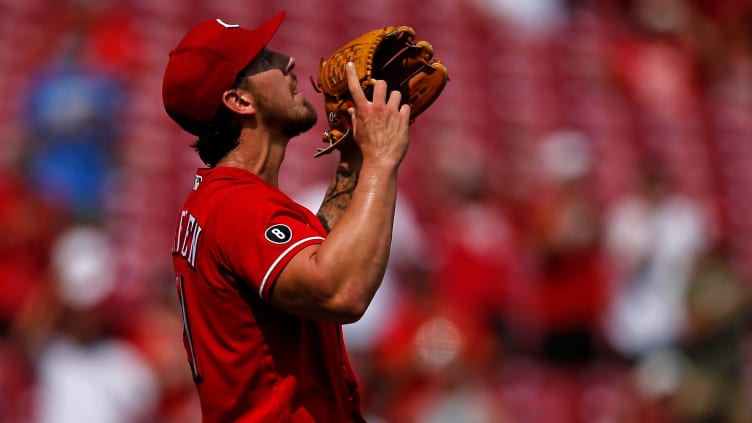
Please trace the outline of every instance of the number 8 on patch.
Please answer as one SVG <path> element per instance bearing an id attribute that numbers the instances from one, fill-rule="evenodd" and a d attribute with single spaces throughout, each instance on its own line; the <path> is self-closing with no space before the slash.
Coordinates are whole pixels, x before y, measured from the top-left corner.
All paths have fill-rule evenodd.
<path id="1" fill-rule="evenodd" d="M 265 232 L 265 238 L 269 241 L 276 244 L 282 244 L 286 243 L 290 241 L 292 237 L 292 233 L 291 229 L 287 226 L 283 224 L 277 224 L 268 228 Z"/>

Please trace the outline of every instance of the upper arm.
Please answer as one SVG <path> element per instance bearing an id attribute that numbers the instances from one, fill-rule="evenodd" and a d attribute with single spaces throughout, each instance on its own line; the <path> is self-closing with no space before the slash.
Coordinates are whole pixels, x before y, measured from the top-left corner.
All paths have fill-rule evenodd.
<path id="1" fill-rule="evenodd" d="M 315 244 L 303 248 L 292 257 L 281 271 L 270 293 L 269 300 L 274 306 L 280 309 L 309 319 L 339 323 L 349 323 L 357 320 L 362 313 L 358 306 L 347 299 L 346 293 L 339 291 L 340 284 L 331 276 L 327 275 L 323 266 L 318 259 L 318 254 L 321 244 Z"/>

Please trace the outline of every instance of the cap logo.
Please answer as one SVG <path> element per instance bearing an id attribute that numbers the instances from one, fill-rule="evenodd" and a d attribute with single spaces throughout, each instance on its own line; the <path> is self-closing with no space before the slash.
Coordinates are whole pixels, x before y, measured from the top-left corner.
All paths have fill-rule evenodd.
<path id="1" fill-rule="evenodd" d="M 292 239 L 292 230 L 287 226 L 283 224 L 277 224 L 268 228 L 265 232 L 265 238 L 269 241 L 275 244 L 284 244 L 288 242 Z"/>
<path id="2" fill-rule="evenodd" d="M 241 26 L 237 24 L 231 24 L 225 23 L 222 19 L 218 18 L 217 17 L 216 21 L 223 26 L 227 28 L 236 28 Z"/>

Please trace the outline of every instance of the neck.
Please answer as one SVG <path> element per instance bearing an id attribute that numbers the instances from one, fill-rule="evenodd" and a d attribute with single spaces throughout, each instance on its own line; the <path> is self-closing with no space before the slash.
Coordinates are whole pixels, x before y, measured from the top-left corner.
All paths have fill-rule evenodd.
<path id="1" fill-rule="evenodd" d="M 217 167 L 223 166 L 241 168 L 253 173 L 273 186 L 278 187 L 278 179 L 280 167 L 283 162 L 288 139 L 255 129 L 244 128 L 239 138 L 239 145 L 225 156 L 217 165 Z"/>

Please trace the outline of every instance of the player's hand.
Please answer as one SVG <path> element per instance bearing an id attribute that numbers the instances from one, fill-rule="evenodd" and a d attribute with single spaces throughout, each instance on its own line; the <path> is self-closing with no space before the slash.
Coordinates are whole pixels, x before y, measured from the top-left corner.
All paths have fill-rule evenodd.
<path id="1" fill-rule="evenodd" d="M 400 91 L 393 91 L 387 95 L 387 83 L 382 80 L 377 80 L 374 85 L 372 102 L 368 100 L 361 87 L 357 73 L 353 64 L 349 62 L 346 67 L 348 86 L 354 105 L 349 110 L 353 127 L 353 135 L 362 152 L 364 162 L 370 160 L 386 163 L 400 164 L 405 155 L 409 142 L 408 130 L 409 126 L 410 108 L 407 104 L 400 106 L 401 96 Z"/>

